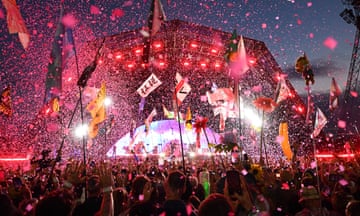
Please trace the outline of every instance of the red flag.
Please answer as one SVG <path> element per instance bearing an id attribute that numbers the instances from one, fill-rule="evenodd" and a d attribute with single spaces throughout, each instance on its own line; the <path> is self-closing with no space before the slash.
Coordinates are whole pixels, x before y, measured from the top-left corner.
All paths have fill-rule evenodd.
<path id="1" fill-rule="evenodd" d="M 28 32 L 24 21 L 22 17 L 19 9 L 16 3 L 16 0 L 2 0 L 4 6 L 7 12 L 7 19 L 8 29 L 10 34 L 18 33 L 19 39 L 21 43 L 25 50 L 29 46 L 30 36 Z"/>
<path id="2" fill-rule="evenodd" d="M 314 126 L 314 130 L 312 134 L 310 135 L 314 138 L 319 135 L 321 131 L 323 128 L 327 123 L 328 122 L 326 117 L 322 111 L 318 108 L 317 107 L 316 117 Z"/>
<path id="3" fill-rule="evenodd" d="M 0 103 L 0 113 L 2 113 L 6 115 L 7 116 L 11 116 L 13 112 L 12 108 L 10 92 L 10 87 L 6 87 L 2 92 L 1 94 Z"/>
<path id="4" fill-rule="evenodd" d="M 332 111 L 339 107 L 339 97 L 340 96 L 342 91 L 341 90 L 340 86 L 337 83 L 334 77 L 333 76 L 330 88 L 329 108 Z"/>

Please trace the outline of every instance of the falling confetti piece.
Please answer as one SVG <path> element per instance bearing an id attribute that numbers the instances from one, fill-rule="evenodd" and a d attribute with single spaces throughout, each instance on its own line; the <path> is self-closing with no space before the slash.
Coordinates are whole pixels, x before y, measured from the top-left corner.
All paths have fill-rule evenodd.
<path id="1" fill-rule="evenodd" d="M 66 26 L 72 28 L 74 28 L 77 23 L 77 21 L 73 15 L 72 14 L 68 14 L 64 16 L 62 20 L 62 23 Z"/>
<path id="2" fill-rule="evenodd" d="M 339 120 L 338 123 L 338 127 L 341 128 L 345 128 L 346 126 L 346 122 L 342 120 Z"/>
<path id="3" fill-rule="evenodd" d="M 325 39 L 323 43 L 323 45 L 332 50 L 333 50 L 335 49 L 337 45 L 337 41 L 332 37 L 329 37 Z"/>
<path id="4" fill-rule="evenodd" d="M 350 91 L 351 96 L 354 97 L 358 97 L 358 93 L 355 91 Z"/>
<path id="5" fill-rule="evenodd" d="M 90 13 L 96 15 L 100 14 L 101 13 L 99 8 L 93 5 L 91 5 L 90 8 Z"/>

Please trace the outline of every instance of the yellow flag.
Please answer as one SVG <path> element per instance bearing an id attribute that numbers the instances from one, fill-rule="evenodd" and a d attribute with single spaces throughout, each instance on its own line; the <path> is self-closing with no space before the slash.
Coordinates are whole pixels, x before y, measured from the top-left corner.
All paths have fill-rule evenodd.
<path id="1" fill-rule="evenodd" d="M 192 116 L 190 107 L 187 107 L 186 117 L 185 126 L 186 129 L 191 130 L 192 128 Z"/>
<path id="2" fill-rule="evenodd" d="M 279 126 L 279 136 L 283 138 L 282 139 L 281 146 L 284 154 L 289 162 L 292 159 L 293 155 L 293 153 L 290 146 L 288 132 L 288 126 L 287 122 L 281 122 Z"/>
<path id="3" fill-rule="evenodd" d="M 96 98 L 89 103 L 86 108 L 90 113 L 92 118 L 92 121 L 90 122 L 89 129 L 89 137 L 92 138 L 96 137 L 98 133 L 98 124 L 99 124 L 104 121 L 106 117 L 105 106 L 104 102 L 106 97 L 106 89 L 105 82 L 102 82 L 102 84 Z"/>

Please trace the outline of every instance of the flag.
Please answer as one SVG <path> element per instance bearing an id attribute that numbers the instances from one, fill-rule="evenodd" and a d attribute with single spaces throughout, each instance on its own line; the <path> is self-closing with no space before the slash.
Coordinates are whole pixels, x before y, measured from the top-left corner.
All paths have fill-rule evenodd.
<path id="1" fill-rule="evenodd" d="M 318 108 L 317 107 L 316 117 L 314 126 L 314 130 L 312 134 L 311 133 L 312 138 L 314 138 L 318 136 L 323 128 L 327 123 L 328 122 L 326 117 L 322 111 Z"/>
<path id="2" fill-rule="evenodd" d="M 175 78 L 177 83 L 175 89 L 174 96 L 175 101 L 176 99 L 177 107 L 179 107 L 183 101 L 189 93 L 191 90 L 191 86 L 188 84 L 187 79 L 183 79 L 180 73 L 176 73 L 176 77 Z"/>
<path id="3" fill-rule="evenodd" d="M 174 119 L 175 117 L 174 112 L 173 111 L 169 111 L 164 104 L 162 105 L 164 116 L 165 118 L 170 119 Z"/>
<path id="4" fill-rule="evenodd" d="M 288 130 L 288 126 L 287 122 L 281 122 L 279 126 L 279 137 L 281 137 L 281 143 L 280 143 L 284 154 L 287 159 L 287 160 L 291 161 L 292 157 L 293 157 L 293 153 L 290 146 L 289 139 Z"/>
<path id="5" fill-rule="evenodd" d="M 21 43 L 24 49 L 27 49 L 28 46 L 30 41 L 30 36 L 28 32 L 24 21 L 21 14 L 18 6 L 16 2 L 16 0 L 2 0 L 4 6 L 7 12 L 7 22 L 9 33 L 12 34 L 18 33 L 18 36 Z"/>
<path id="6" fill-rule="evenodd" d="M 229 42 L 224 58 L 225 56 L 225 59 L 228 63 L 233 62 L 236 60 L 238 46 L 238 42 L 237 40 L 238 36 L 236 30 L 237 29 L 234 29 L 230 38 L 230 42 Z"/>
<path id="7" fill-rule="evenodd" d="M 192 128 L 192 115 L 190 107 L 187 108 L 187 109 L 185 121 L 185 128 L 189 130 L 193 129 Z"/>
<path id="8" fill-rule="evenodd" d="M 2 113 L 7 116 L 11 116 L 13 112 L 12 107 L 11 97 L 10 94 L 11 88 L 8 86 L 2 91 L 0 101 L 0 113 Z"/>
<path id="9" fill-rule="evenodd" d="M 145 98 L 143 97 L 142 96 L 139 104 L 139 115 L 142 111 L 143 112 L 145 104 Z"/>
<path id="10" fill-rule="evenodd" d="M 137 90 L 137 92 L 140 96 L 144 98 L 146 97 L 154 90 L 163 83 L 157 78 L 155 74 L 151 74 L 148 78 Z"/>
<path id="11" fill-rule="evenodd" d="M 109 134 L 114 126 L 115 124 L 115 117 L 113 114 L 110 119 L 110 121 L 106 127 L 106 134 Z"/>
<path id="12" fill-rule="evenodd" d="M 275 103 L 279 104 L 281 101 L 286 100 L 290 95 L 291 97 L 291 92 L 289 88 L 286 83 L 285 79 L 281 77 L 277 85 L 277 87 L 275 93 L 275 100 L 274 98 Z"/>
<path id="13" fill-rule="evenodd" d="M 87 106 L 86 109 L 90 112 L 92 119 L 89 126 L 89 137 L 92 138 L 96 137 L 98 133 L 98 124 L 99 124 L 104 121 L 106 117 L 106 113 L 104 101 L 106 97 L 106 87 L 105 82 L 102 82 L 101 87 L 98 93 L 96 98 L 91 101 Z"/>
<path id="14" fill-rule="evenodd" d="M 146 118 L 144 122 L 145 126 L 145 132 L 148 133 L 150 129 L 150 125 L 153 119 L 153 117 L 157 115 L 157 112 L 155 108 L 154 108 L 147 118 Z"/>
<path id="15" fill-rule="evenodd" d="M 97 51 L 94 59 L 84 70 L 78 80 L 77 85 L 83 88 L 85 88 L 87 84 L 87 83 L 90 78 L 92 74 L 95 70 L 97 66 L 99 59 L 101 56 L 101 52 L 105 41 L 105 37 Z"/>
<path id="16" fill-rule="evenodd" d="M 329 105 L 329 109 L 332 111 L 339 107 L 339 96 L 340 96 L 342 91 L 341 90 L 340 86 L 337 83 L 334 77 L 333 77 L 331 82 L 330 91 Z"/>
<path id="17" fill-rule="evenodd" d="M 150 50 L 151 38 L 153 36 L 158 32 L 161 26 L 162 22 L 166 20 L 165 14 L 160 0 L 153 0 L 151 5 L 150 12 L 148 19 L 148 23 L 149 35 L 148 37 L 144 37 L 144 41 L 143 54 L 142 58 L 144 63 L 148 63 L 149 61 Z"/>
<path id="18" fill-rule="evenodd" d="M 68 58 L 75 53 L 75 49 L 72 31 L 70 27 L 65 26 L 62 22 L 63 12 L 63 7 L 61 7 L 60 18 L 56 31 L 54 41 L 53 41 L 49 64 L 48 65 L 48 71 L 46 75 L 45 88 L 45 97 L 44 99 L 45 113 L 57 113 L 59 110 L 59 102 L 60 94 L 62 90 L 62 72 L 66 65 Z"/>
<path id="19" fill-rule="evenodd" d="M 243 38 L 241 35 L 239 42 L 238 43 L 236 58 L 236 59 L 232 66 L 231 65 L 231 69 L 233 72 L 233 76 L 238 79 L 238 78 L 249 70 L 249 68 L 246 51 Z"/>

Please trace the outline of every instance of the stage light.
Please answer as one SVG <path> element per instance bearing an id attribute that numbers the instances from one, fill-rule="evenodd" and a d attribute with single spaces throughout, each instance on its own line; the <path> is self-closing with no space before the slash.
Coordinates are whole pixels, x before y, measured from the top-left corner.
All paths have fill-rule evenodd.
<path id="1" fill-rule="evenodd" d="M 99 65 L 104 63 L 102 62 L 104 62 L 102 58 L 100 58 L 97 63 Z"/>
<path id="2" fill-rule="evenodd" d="M 213 54 L 217 54 L 218 52 L 218 50 L 214 48 L 213 48 L 209 51 Z"/>
<path id="3" fill-rule="evenodd" d="M 106 97 L 104 101 L 104 105 L 107 107 L 109 107 L 112 103 L 112 101 L 110 97 Z"/>
<path id="4" fill-rule="evenodd" d="M 80 125 L 76 127 L 75 132 L 75 136 L 79 138 L 81 138 L 87 135 L 88 131 L 88 125 L 84 124 L 85 125 Z"/>
<path id="5" fill-rule="evenodd" d="M 116 60 L 121 60 L 123 56 L 122 55 L 121 53 L 115 53 L 115 55 L 114 55 Z"/>
<path id="6" fill-rule="evenodd" d="M 127 66 L 127 68 L 131 69 L 135 68 L 135 64 L 133 63 L 129 63 L 125 66 Z"/>
<path id="7" fill-rule="evenodd" d="M 134 51 L 135 55 L 138 56 L 142 54 L 142 49 L 140 48 L 136 48 Z"/>
<path id="8" fill-rule="evenodd" d="M 163 47 L 163 43 L 159 41 L 157 41 L 153 43 L 153 45 L 154 49 L 159 50 Z"/>
<path id="9" fill-rule="evenodd" d="M 335 157 L 331 154 L 316 154 L 315 156 L 318 158 L 332 158 Z"/>
<path id="10" fill-rule="evenodd" d="M 249 57 L 248 60 L 249 64 L 252 65 L 256 64 L 256 58 L 253 57 Z"/>
<path id="11" fill-rule="evenodd" d="M 191 65 L 190 64 L 188 61 L 185 61 L 183 64 L 183 66 L 187 67 Z"/>
<path id="12" fill-rule="evenodd" d="M 219 62 L 215 62 L 214 65 L 214 67 L 218 69 L 219 67 L 220 69 L 221 65 Z"/>
<path id="13" fill-rule="evenodd" d="M 190 44 L 190 48 L 195 49 L 199 47 L 198 43 L 194 42 L 191 42 Z"/>
<path id="14" fill-rule="evenodd" d="M 207 66 L 208 65 L 204 62 L 201 62 L 200 65 L 202 68 L 206 68 Z"/>

